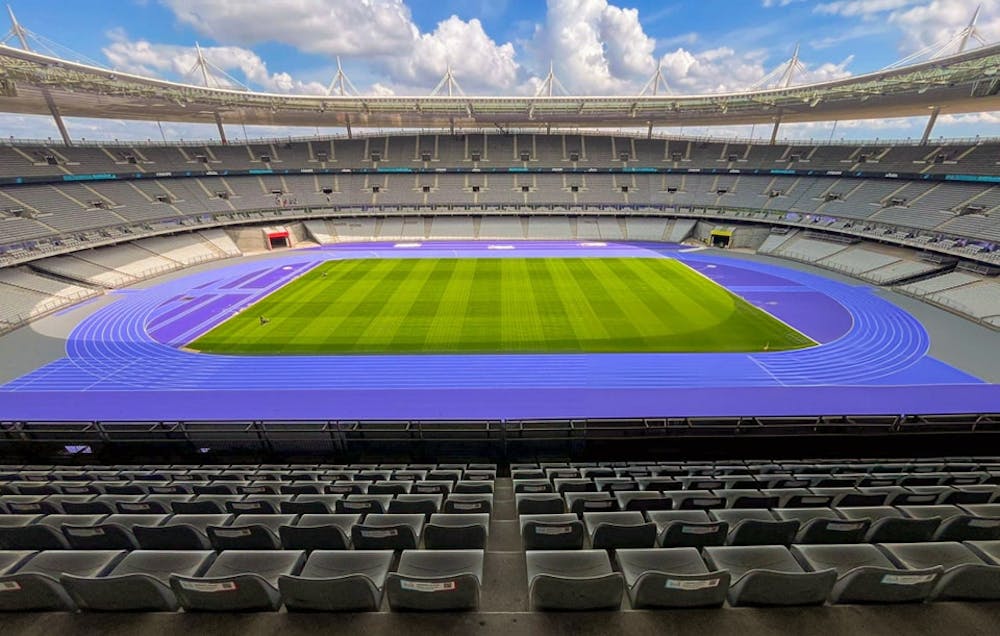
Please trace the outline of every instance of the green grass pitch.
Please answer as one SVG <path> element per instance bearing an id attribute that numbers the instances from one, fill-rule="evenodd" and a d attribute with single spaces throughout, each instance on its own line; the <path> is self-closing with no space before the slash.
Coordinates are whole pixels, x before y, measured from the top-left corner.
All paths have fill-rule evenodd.
<path id="1" fill-rule="evenodd" d="M 814 345 L 813 341 L 676 260 L 655 258 L 424 258 L 418 259 L 366 259 L 331 261 L 318 266 L 205 334 L 189 345 L 189 349 L 220 354 L 323 354 L 657 352 L 751 352 L 793 349 Z M 270 321 L 260 325 L 260 315 Z"/>

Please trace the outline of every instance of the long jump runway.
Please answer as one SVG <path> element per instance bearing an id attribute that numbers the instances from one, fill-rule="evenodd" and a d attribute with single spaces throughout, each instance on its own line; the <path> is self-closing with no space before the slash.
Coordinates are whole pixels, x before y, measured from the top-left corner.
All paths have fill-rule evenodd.
<path id="1" fill-rule="evenodd" d="M 71 421 L 347 420 L 597 418 L 944 414 L 1000 411 L 1000 385 L 989 384 L 928 356 L 929 335 L 915 318 L 868 289 L 785 268 L 664 244 L 585 243 L 496 241 L 484 242 L 371 243 L 286 252 L 271 259 L 227 265 L 141 289 L 118 290 L 115 301 L 84 319 L 68 337 L 65 357 L 0 387 L 0 418 L 6 420 Z M 200 354 L 182 349 L 185 344 L 320 263 L 332 259 L 372 258 L 629 256 L 676 258 L 813 339 L 817 347 L 786 352 L 728 353 L 264 356 Z"/>

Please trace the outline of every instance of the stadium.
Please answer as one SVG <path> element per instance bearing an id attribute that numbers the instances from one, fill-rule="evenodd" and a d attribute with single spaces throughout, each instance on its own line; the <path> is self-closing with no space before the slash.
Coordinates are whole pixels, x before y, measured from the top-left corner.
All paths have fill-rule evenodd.
<path id="1" fill-rule="evenodd" d="M 455 629 L 549 633 L 665 630 L 989 633 L 1000 608 L 1000 452 L 1000 139 L 934 137 L 939 117 L 1000 111 L 1000 43 L 967 48 L 976 17 L 960 35 L 958 51 L 839 79 L 793 84 L 798 48 L 774 87 L 701 95 L 661 93 L 657 76 L 636 96 L 562 96 L 553 70 L 533 95 L 466 96 L 449 69 L 431 96 L 358 95 L 340 68 L 328 94 L 271 93 L 210 84 L 211 64 L 198 48 L 202 84 L 124 72 L 39 52 L 11 12 L 13 45 L 0 45 L 0 112 L 52 118 L 60 140 L 0 139 L 0 612 L 0 626 L 12 633 L 225 630 L 307 633 L 330 627 L 413 633 Z M 75 140 L 62 120 L 73 117 L 126 122 L 174 122 L 215 126 L 215 140 Z M 917 139 L 785 140 L 781 126 L 898 117 L 927 120 Z M 336 134 L 233 139 L 226 134 L 238 125 L 339 129 Z M 664 129 L 704 126 L 766 127 L 767 137 L 667 135 Z"/>

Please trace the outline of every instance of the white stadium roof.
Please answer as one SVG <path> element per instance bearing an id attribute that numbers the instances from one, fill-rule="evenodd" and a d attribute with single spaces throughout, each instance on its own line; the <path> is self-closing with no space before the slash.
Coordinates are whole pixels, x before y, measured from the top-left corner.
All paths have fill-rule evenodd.
<path id="1" fill-rule="evenodd" d="M 962 113 L 1000 110 L 1000 43 L 929 61 L 828 82 L 746 92 L 697 95 L 593 96 L 357 96 L 280 94 L 197 86 L 119 72 L 0 45 L 0 112 L 133 120 L 239 124 L 252 125 L 395 128 L 572 127 L 669 127 L 847 120 Z"/>

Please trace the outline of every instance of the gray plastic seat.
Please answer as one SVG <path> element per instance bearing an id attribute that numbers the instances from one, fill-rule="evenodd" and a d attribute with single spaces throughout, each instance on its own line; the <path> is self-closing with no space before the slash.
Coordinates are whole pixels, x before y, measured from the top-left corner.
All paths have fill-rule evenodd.
<path id="1" fill-rule="evenodd" d="M 37 518 L 34 522 L 28 521 L 36 516 L 20 515 L 6 515 L 0 518 L 15 521 L 16 525 L 0 525 L 0 547 L 9 550 L 56 550 L 69 549 L 69 544 L 61 529 L 64 523 L 84 525 L 95 525 L 105 518 L 104 514 L 97 515 L 48 515 Z"/>
<path id="2" fill-rule="evenodd" d="M 716 495 L 708 490 L 690 490 L 682 492 L 666 492 L 665 495 L 671 497 L 673 508 L 677 510 L 706 510 L 725 507 L 725 499 Z"/>
<path id="3" fill-rule="evenodd" d="M 730 571 L 732 581 L 728 596 L 729 603 L 734 606 L 751 605 L 811 605 L 822 604 L 828 596 L 837 578 L 835 569 L 806 572 L 785 546 L 713 546 L 704 548 L 703 553 L 709 566 L 719 570 Z"/>
<path id="4" fill-rule="evenodd" d="M 38 551 L 30 550 L 0 550 L 0 575 L 5 575 L 14 572 L 31 558 L 38 554 Z"/>
<path id="5" fill-rule="evenodd" d="M 402 610 L 411 611 L 471 610 L 478 608 L 481 583 L 483 576 L 484 552 L 480 550 L 437 550 L 431 551 L 405 550 L 402 554 L 396 571 L 389 574 L 385 585 L 390 607 L 396 611 Z"/>
<path id="6" fill-rule="evenodd" d="M 417 548 L 420 542 L 425 521 L 424 514 L 370 514 L 365 517 L 363 523 L 354 525 L 351 530 L 351 539 L 355 549 L 364 550 L 404 550 Z"/>
<path id="7" fill-rule="evenodd" d="M 837 573 L 837 580 L 832 589 L 830 599 L 832 603 L 896 603 L 921 602 L 928 597 L 942 572 L 942 568 L 934 567 L 917 571 L 902 569 L 892 563 L 878 547 L 868 544 L 852 545 L 796 545 L 791 550 L 798 560 L 810 570 L 819 571 L 833 568 Z"/>
<path id="8" fill-rule="evenodd" d="M 290 611 L 377 611 L 381 605 L 385 582 L 395 554 L 391 551 L 338 551 L 316 550 L 311 553 L 300 573 L 296 575 L 286 574 L 278 577 L 278 587 L 286 608 Z"/>
<path id="9" fill-rule="evenodd" d="M 537 609 L 548 610 L 586 610 L 619 609 L 624 595 L 624 578 L 621 573 L 613 571 L 607 552 L 603 550 L 579 550 L 575 551 L 530 551 L 526 553 L 527 576 L 531 606 Z"/>
<path id="10" fill-rule="evenodd" d="M 419 480 L 414 482 L 410 492 L 413 494 L 439 494 L 447 496 L 453 489 L 454 483 L 449 480 Z"/>
<path id="11" fill-rule="evenodd" d="M 0 576 L 0 611 L 75 611 L 78 607 L 60 581 L 60 577 L 66 574 L 89 577 L 100 576 L 108 572 L 126 555 L 125 551 L 88 550 L 84 551 L 56 550 L 39 553 L 20 565 L 17 569 Z"/>
<path id="12" fill-rule="evenodd" d="M 1000 517 L 994 518 L 981 517 L 969 514 L 962 508 L 952 505 L 941 505 L 939 506 L 900 506 L 899 509 L 909 516 L 915 518 L 931 518 L 935 517 L 943 519 L 930 540 L 937 541 L 984 541 L 1000 539 Z"/>
<path id="13" fill-rule="evenodd" d="M 421 514 L 427 517 L 440 511 L 444 497 L 442 494 L 402 494 L 396 496 L 388 505 L 387 512 L 391 514 Z"/>
<path id="14" fill-rule="evenodd" d="M 700 548 L 710 545 L 724 545 L 729 529 L 728 523 L 719 521 L 713 521 L 705 511 L 695 510 L 672 510 L 670 511 L 647 511 L 646 516 L 657 525 L 658 537 L 657 544 L 663 547 L 691 547 Z"/>
<path id="15" fill-rule="evenodd" d="M 18 547 L 29 537 L 25 536 L 25 531 L 18 529 L 27 527 L 35 524 L 45 516 L 41 515 L 27 514 L 29 515 L 0 514 L 0 550 L 32 550 L 28 548 Z M 62 547 L 66 547 L 66 543 L 64 538 L 60 537 L 62 540 Z"/>
<path id="16" fill-rule="evenodd" d="M 988 563 L 968 546 L 955 542 L 935 542 L 931 543 L 911 544 L 887 543 L 880 545 L 890 559 L 899 566 L 912 570 L 921 570 L 940 566 L 944 571 L 930 595 L 930 600 L 1000 600 L 1000 565 Z"/>
<path id="17" fill-rule="evenodd" d="M 288 550 L 345 550 L 351 548 L 351 535 L 352 527 L 361 522 L 361 515 L 335 514 L 304 514 L 292 525 L 281 525 L 278 530 L 282 548 Z"/>
<path id="18" fill-rule="evenodd" d="M 515 494 L 515 502 L 516 510 L 518 515 L 530 514 L 559 514 L 567 512 L 565 500 L 562 495 L 555 493 L 527 493 L 525 494 Z"/>
<path id="19" fill-rule="evenodd" d="M 368 494 L 377 494 L 382 495 L 387 494 L 392 495 L 396 495 L 409 493 L 412 487 L 412 482 L 408 481 L 401 481 L 379 480 L 371 484 L 368 488 Z"/>
<path id="20" fill-rule="evenodd" d="M 730 582 L 730 574 L 725 571 L 709 571 L 695 547 L 659 549 L 618 549 L 615 554 L 626 583 L 633 608 L 719 607 L 724 603 Z"/>
<path id="21" fill-rule="evenodd" d="M 555 514 L 521 515 L 519 519 L 523 545 L 525 550 L 553 550 L 566 549 L 577 550 L 583 548 L 585 529 L 583 522 L 573 513 Z"/>
<path id="22" fill-rule="evenodd" d="M 571 492 L 564 495 L 568 510 L 580 516 L 587 512 L 615 512 L 619 510 L 618 503 L 610 492 Z"/>
<path id="23" fill-rule="evenodd" d="M 279 528 L 283 525 L 292 525 L 297 515 L 261 514 L 259 515 L 238 515 L 230 525 L 220 526 L 207 526 L 206 532 L 213 547 L 216 551 L 231 550 L 275 550 L 280 548 L 280 541 L 278 537 Z"/>
<path id="24" fill-rule="evenodd" d="M 99 524 L 89 525 L 63 524 L 62 531 L 72 549 L 79 550 L 134 550 L 140 547 L 133 533 L 133 528 L 138 525 L 155 526 L 166 520 L 169 516 L 160 514 L 144 514 L 140 515 L 122 514 L 113 514 L 103 519 Z"/>
<path id="25" fill-rule="evenodd" d="M 492 494 L 494 490 L 493 480 L 477 479 L 470 479 L 468 477 L 455 483 L 452 492 L 459 494 Z"/>
<path id="26" fill-rule="evenodd" d="M 132 527 L 132 532 L 142 550 L 204 550 L 211 549 L 212 545 L 206 530 L 210 526 L 222 527 L 230 524 L 235 517 L 229 514 L 178 514 L 170 517 L 160 525 L 148 526 L 137 524 Z"/>
<path id="27" fill-rule="evenodd" d="M 486 513 L 474 514 L 449 514 L 440 513 L 432 515 L 424 530 L 424 544 L 427 549 L 485 549 L 489 531 L 490 516 Z"/>
<path id="28" fill-rule="evenodd" d="M 883 493 L 862 492 L 855 487 L 815 487 L 810 489 L 815 495 L 833 497 L 829 505 L 833 507 L 873 507 L 885 505 L 887 495 Z"/>
<path id="29" fill-rule="evenodd" d="M 785 508 L 772 511 L 778 518 L 785 520 L 794 519 L 799 521 L 801 525 L 793 540 L 795 544 L 849 544 L 862 542 L 872 522 L 867 519 L 848 521 L 837 515 L 834 510 L 827 508 Z"/>
<path id="30" fill-rule="evenodd" d="M 447 496 L 442 507 L 443 512 L 449 514 L 479 514 L 481 513 L 492 514 L 493 504 L 493 494 L 472 494 L 454 493 Z"/>
<path id="31" fill-rule="evenodd" d="M 590 512 L 584 513 L 584 523 L 594 549 L 645 548 L 651 548 L 655 546 L 657 535 L 657 527 L 655 523 L 646 521 L 641 512 L 634 511 L 624 512 Z"/>
<path id="32" fill-rule="evenodd" d="M 227 507 L 227 503 L 238 501 L 244 496 L 240 495 L 228 495 L 221 494 L 217 495 L 198 495 L 192 499 L 187 501 L 177 501 L 171 502 L 171 507 L 174 513 L 179 514 L 228 514 Z"/>
<path id="33" fill-rule="evenodd" d="M 799 521 L 794 519 L 778 521 L 771 512 L 765 509 L 718 509 L 710 511 L 711 516 L 717 520 L 727 522 L 730 528 L 727 538 L 727 545 L 790 545 L 799 528 Z"/>
<path id="34" fill-rule="evenodd" d="M 174 591 L 170 588 L 169 579 L 172 574 L 182 576 L 197 577 L 207 569 L 217 555 L 211 551 L 155 551 L 137 550 L 128 554 L 108 573 L 102 576 L 85 576 L 66 574 L 60 577 L 60 581 L 81 609 L 101 611 L 176 611 L 179 606 Z"/>
<path id="35" fill-rule="evenodd" d="M 646 490 L 640 491 L 620 491 L 615 493 L 615 497 L 618 503 L 620 510 L 627 511 L 631 511 L 668 510 L 672 509 L 672 500 L 659 492 Z"/>
<path id="36" fill-rule="evenodd" d="M 919 519 L 907 518 L 897 509 L 889 506 L 880 506 L 876 507 L 846 507 L 838 508 L 838 512 L 848 520 L 872 519 L 872 523 L 865 536 L 865 542 L 872 543 L 914 542 L 929 541 L 940 524 L 940 518 Z"/>
<path id="37" fill-rule="evenodd" d="M 380 514 L 385 513 L 394 496 L 390 495 L 367 495 L 351 494 L 335 502 L 335 509 L 337 514 L 366 514 L 375 513 Z"/>
<path id="38" fill-rule="evenodd" d="M 183 608 L 188 611 L 275 611 L 280 607 L 281 599 L 277 586 L 279 576 L 297 574 L 305 561 L 305 553 L 301 551 L 261 551 L 227 550 L 219 555 L 202 576 L 170 576 L 170 584 Z"/>
<path id="39" fill-rule="evenodd" d="M 254 515 L 275 514 L 279 513 L 281 505 L 284 503 L 293 501 L 294 496 L 290 495 L 258 495 L 254 494 L 240 500 L 226 502 L 225 506 L 227 512 L 241 516 L 250 514 Z"/>
<path id="40" fill-rule="evenodd" d="M 343 497 L 342 495 L 330 494 L 321 494 L 309 493 L 297 495 L 292 501 L 282 501 L 280 504 L 280 512 L 284 514 L 333 514 L 336 508 L 336 502 Z"/>

